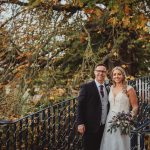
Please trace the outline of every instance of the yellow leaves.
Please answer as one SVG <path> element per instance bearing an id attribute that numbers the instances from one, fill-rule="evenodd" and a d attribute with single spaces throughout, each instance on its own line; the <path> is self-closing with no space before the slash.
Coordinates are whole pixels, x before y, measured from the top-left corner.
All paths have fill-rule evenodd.
<path id="1" fill-rule="evenodd" d="M 21 65 L 16 68 L 17 71 L 20 71 L 24 69 L 30 65 L 28 63 L 26 64 Z"/>
<path id="2" fill-rule="evenodd" d="M 111 10 L 110 13 L 110 15 L 116 14 L 119 10 L 119 6 L 118 5 L 114 5 Z"/>
<path id="3" fill-rule="evenodd" d="M 55 100 L 55 97 L 53 96 L 49 96 L 50 101 L 51 100 Z"/>
<path id="4" fill-rule="evenodd" d="M 145 26 L 144 28 L 143 26 L 143 30 L 146 32 L 149 32 L 149 30 L 150 32 L 149 27 Z"/>
<path id="5" fill-rule="evenodd" d="M 120 66 L 123 68 L 124 68 L 124 69 L 128 67 L 128 66 L 124 64 Z"/>
<path id="6" fill-rule="evenodd" d="M 116 26 L 117 24 L 119 25 L 123 25 L 123 27 L 127 27 L 131 24 L 130 20 L 132 17 L 131 15 L 130 17 L 131 8 L 126 4 L 124 4 L 124 9 L 122 9 L 122 5 L 120 4 L 116 4 L 111 8 L 110 15 L 111 16 L 113 16 L 107 21 L 111 24 L 113 25 L 111 26 Z"/>
<path id="7" fill-rule="evenodd" d="M 118 21 L 117 17 L 113 17 L 109 19 L 108 22 L 109 23 L 113 25 L 111 26 L 116 26 L 118 22 Z"/>
<path id="8" fill-rule="evenodd" d="M 65 90 L 61 88 L 57 89 L 57 92 L 58 96 L 62 96 L 65 92 Z"/>
<path id="9" fill-rule="evenodd" d="M 130 18 L 128 17 L 123 17 L 122 20 L 123 26 L 125 27 L 129 26 L 130 22 Z"/>
<path id="10" fill-rule="evenodd" d="M 54 97 L 57 96 L 63 96 L 63 93 L 64 95 L 66 91 L 65 90 L 65 89 L 54 87 L 55 88 L 51 89 L 51 93 Z"/>
<path id="11" fill-rule="evenodd" d="M 74 6 L 76 6 L 83 7 L 84 3 L 79 0 L 74 0 L 72 1 Z"/>
<path id="12" fill-rule="evenodd" d="M 56 5 L 59 1 L 60 0 L 52 0 L 52 2 Z M 43 1 L 45 0 L 41 0 Z"/>
<path id="13" fill-rule="evenodd" d="M 51 100 L 57 100 L 59 96 L 60 97 L 63 97 L 65 95 L 66 91 L 66 90 L 62 88 L 61 88 L 56 87 L 52 88 L 49 94 L 49 97 L 47 97 Z"/>
<path id="14" fill-rule="evenodd" d="M 130 75 L 129 74 L 126 78 L 126 80 L 134 80 L 136 78 L 134 77 Z"/>
<path id="15" fill-rule="evenodd" d="M 101 17 L 103 14 L 102 10 L 98 9 L 100 8 L 96 8 L 95 7 L 94 12 L 97 17 Z"/>
<path id="16" fill-rule="evenodd" d="M 17 114 L 12 114 L 8 116 L 8 120 L 10 121 L 14 121 L 19 119 L 20 118 L 24 116 Z"/>
<path id="17" fill-rule="evenodd" d="M 138 18 L 138 23 L 136 27 L 137 29 L 141 29 L 145 27 L 147 22 L 148 22 L 148 19 L 143 15 L 145 14 L 141 14 Z"/>
<path id="18" fill-rule="evenodd" d="M 86 49 L 84 55 L 86 59 L 88 59 L 94 56 L 94 54 L 92 50 L 93 49 L 88 48 L 90 49 Z"/>

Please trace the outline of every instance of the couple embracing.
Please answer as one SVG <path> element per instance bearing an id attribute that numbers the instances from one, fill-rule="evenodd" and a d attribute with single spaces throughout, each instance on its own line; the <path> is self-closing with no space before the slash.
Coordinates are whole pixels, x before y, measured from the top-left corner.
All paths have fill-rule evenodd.
<path id="1" fill-rule="evenodd" d="M 95 80 L 88 83 L 82 85 L 80 91 L 78 99 L 77 117 L 78 131 L 83 137 L 83 144 L 84 150 L 130 150 L 130 139 L 129 135 L 121 135 L 120 130 L 112 133 L 106 131 L 109 129 L 109 122 L 116 113 L 124 111 L 127 114 L 130 110 L 130 105 L 132 108 L 132 115 L 136 115 L 138 107 L 136 93 L 132 86 L 127 85 L 125 71 L 120 67 L 115 67 L 112 71 L 111 77 L 112 79 L 113 85 L 111 86 L 105 83 L 105 80 L 107 72 L 106 66 L 103 64 L 97 64 L 94 70 Z"/>

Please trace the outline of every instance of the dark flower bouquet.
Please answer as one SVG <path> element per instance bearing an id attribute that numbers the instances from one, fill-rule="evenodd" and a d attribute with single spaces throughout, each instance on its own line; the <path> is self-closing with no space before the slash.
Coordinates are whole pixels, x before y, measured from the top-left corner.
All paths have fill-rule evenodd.
<path id="1" fill-rule="evenodd" d="M 126 113 L 123 111 L 124 112 L 120 112 L 115 115 L 117 116 L 113 116 L 112 120 L 109 122 L 110 124 L 108 131 L 108 132 L 112 133 L 114 129 L 114 132 L 116 132 L 119 127 L 120 130 L 122 135 L 125 135 L 130 134 L 131 129 L 134 129 L 135 127 L 135 121 L 136 119 L 132 117 L 133 116 L 129 113 Z"/>

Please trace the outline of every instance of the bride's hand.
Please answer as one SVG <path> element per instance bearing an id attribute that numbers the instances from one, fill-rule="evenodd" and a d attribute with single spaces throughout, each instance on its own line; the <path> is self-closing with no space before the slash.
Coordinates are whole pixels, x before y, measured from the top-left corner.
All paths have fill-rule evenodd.
<path id="1" fill-rule="evenodd" d="M 133 108 L 131 112 L 131 116 L 134 117 L 137 115 L 138 107 L 134 107 L 136 108 Z"/>

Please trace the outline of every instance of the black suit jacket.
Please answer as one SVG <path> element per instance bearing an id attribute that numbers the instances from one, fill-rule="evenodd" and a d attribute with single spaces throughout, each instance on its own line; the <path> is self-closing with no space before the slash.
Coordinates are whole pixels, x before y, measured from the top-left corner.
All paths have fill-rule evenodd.
<path id="1" fill-rule="evenodd" d="M 82 85 L 80 91 L 78 98 L 77 116 L 77 125 L 84 124 L 87 132 L 97 132 L 99 128 L 101 119 L 102 107 L 102 106 L 99 93 L 96 85 L 95 81 L 92 81 L 88 83 Z M 106 89 L 109 94 L 109 87 L 108 83 L 107 85 L 105 84 Z M 108 107 L 109 109 L 109 106 Z"/>

